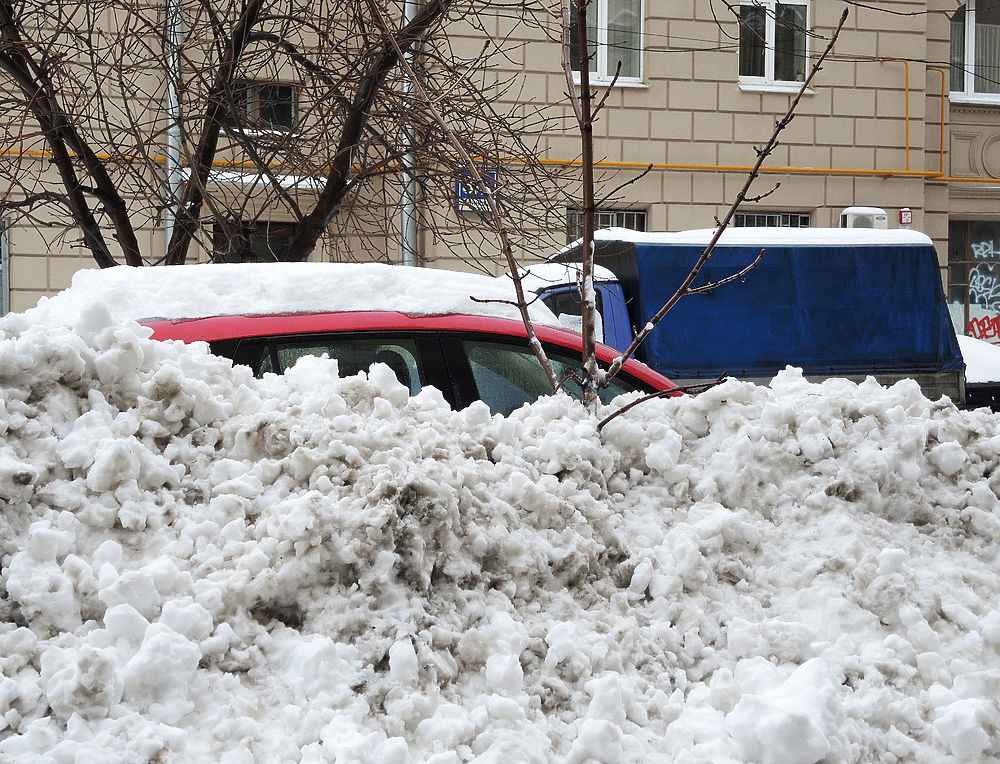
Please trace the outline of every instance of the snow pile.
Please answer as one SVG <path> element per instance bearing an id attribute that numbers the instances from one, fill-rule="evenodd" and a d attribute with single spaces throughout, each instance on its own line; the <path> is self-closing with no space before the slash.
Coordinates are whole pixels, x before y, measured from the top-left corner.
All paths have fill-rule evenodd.
<path id="1" fill-rule="evenodd" d="M 890 388 L 832 380 L 816 386 L 787 370 L 768 388 L 732 381 L 697 397 L 651 402 L 612 422 L 599 437 L 594 418 L 565 396 L 544 399 L 503 419 L 478 405 L 453 413 L 433 389 L 411 398 L 385 366 L 342 380 L 332 359 L 304 358 L 284 376 L 258 380 L 198 346 L 150 342 L 147 329 L 109 325 L 107 314 L 90 310 L 75 330 L 40 326 L 15 315 L 0 324 L 0 762 L 365 762 L 369 763 L 648 762 L 987 761 L 1000 756 L 1000 499 L 1000 419 L 925 400 L 911 381 Z"/>
<path id="2" fill-rule="evenodd" d="M 36 320 L 73 326 L 94 304 L 106 307 L 116 321 L 162 318 L 169 319 L 245 314 L 249 305 L 258 314 L 371 310 L 423 314 L 463 313 L 520 319 L 518 311 L 508 303 L 515 298 L 510 279 L 444 270 L 370 264 L 299 263 L 204 264 L 169 267 L 85 269 L 74 274 L 71 287 L 41 302 L 27 314 Z M 529 307 L 534 321 L 558 327 L 558 320 L 539 300 Z"/>
<path id="3" fill-rule="evenodd" d="M 977 384 L 1000 382 L 1000 347 L 992 343 L 959 334 L 957 337 L 963 358 L 966 364 L 966 383 Z"/>

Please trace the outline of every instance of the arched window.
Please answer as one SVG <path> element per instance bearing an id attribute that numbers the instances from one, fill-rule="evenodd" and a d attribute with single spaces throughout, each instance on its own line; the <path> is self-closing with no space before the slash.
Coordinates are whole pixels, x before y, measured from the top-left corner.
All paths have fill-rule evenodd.
<path id="1" fill-rule="evenodd" d="M 959 7 L 951 18 L 951 101 L 1000 102 L 1000 0 L 969 0 L 966 4 Z"/>

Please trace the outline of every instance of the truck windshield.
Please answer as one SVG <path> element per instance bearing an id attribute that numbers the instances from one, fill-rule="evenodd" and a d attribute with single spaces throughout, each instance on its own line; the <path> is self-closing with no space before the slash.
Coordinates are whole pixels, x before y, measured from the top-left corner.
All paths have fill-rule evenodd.
<path id="1" fill-rule="evenodd" d="M 579 316 L 582 314 L 580 297 L 577 289 L 573 287 L 560 292 L 544 296 L 542 300 L 556 316 L 563 315 Z M 603 302 L 600 290 L 595 290 L 597 312 L 603 314 Z"/>

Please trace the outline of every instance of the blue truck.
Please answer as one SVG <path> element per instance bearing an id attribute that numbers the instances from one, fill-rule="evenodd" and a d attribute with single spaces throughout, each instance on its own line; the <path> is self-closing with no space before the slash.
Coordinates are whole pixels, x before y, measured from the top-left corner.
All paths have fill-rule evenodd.
<path id="1" fill-rule="evenodd" d="M 765 383 L 787 365 L 800 367 L 810 380 L 839 377 L 860 381 L 870 375 L 887 385 L 904 378 L 914 378 L 929 398 L 946 394 L 960 406 L 966 401 L 965 366 L 945 300 L 936 251 L 927 235 L 909 230 L 736 228 L 726 231 L 695 285 L 720 279 L 748 265 L 762 248 L 764 260 L 740 282 L 681 300 L 639 349 L 639 359 L 680 384 L 712 380 L 722 374 Z M 595 236 L 596 293 L 605 343 L 622 350 L 681 283 L 713 234 L 711 229 L 671 233 L 647 233 L 607 228 Z M 580 313 L 574 277 L 552 278 L 550 267 L 547 279 L 535 279 L 534 290 L 556 314 Z M 575 273 L 581 255 L 578 241 L 551 259 L 567 274 Z"/>

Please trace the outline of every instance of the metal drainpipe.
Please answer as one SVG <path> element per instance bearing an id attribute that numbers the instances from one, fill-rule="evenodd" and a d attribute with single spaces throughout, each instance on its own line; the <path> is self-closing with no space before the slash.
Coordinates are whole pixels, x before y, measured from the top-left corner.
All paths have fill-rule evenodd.
<path id="1" fill-rule="evenodd" d="M 418 266 L 417 194 L 417 182 L 415 174 L 415 159 L 412 150 L 413 135 L 409 132 L 407 136 L 412 148 L 402 158 L 403 182 L 401 201 L 401 264 L 405 266 Z M 403 8 L 403 22 L 404 26 L 413 20 L 417 12 L 417 0 L 405 0 Z M 408 77 L 404 80 L 403 93 L 408 96 L 413 93 L 413 85 Z M 412 52 L 407 58 L 412 61 Z"/>
<path id="2" fill-rule="evenodd" d="M 164 210 L 165 253 L 172 237 L 176 218 L 175 206 L 181 181 L 181 142 L 180 123 L 181 113 L 178 86 L 180 79 L 180 61 L 179 54 L 183 33 L 183 24 L 180 11 L 180 0 L 166 0 L 165 38 L 166 46 L 166 57 L 167 141 L 165 156 L 165 172 L 167 192 L 167 205 Z"/>

